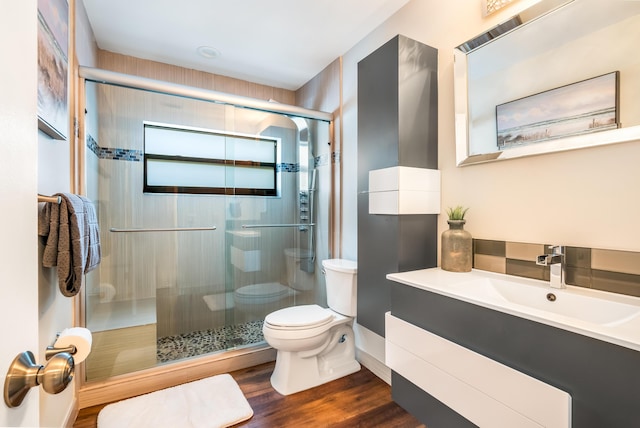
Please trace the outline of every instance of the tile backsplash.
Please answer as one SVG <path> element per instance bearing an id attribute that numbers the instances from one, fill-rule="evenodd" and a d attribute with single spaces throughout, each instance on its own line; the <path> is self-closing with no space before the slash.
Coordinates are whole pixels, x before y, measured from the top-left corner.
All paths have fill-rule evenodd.
<path id="1" fill-rule="evenodd" d="M 640 297 L 640 252 L 618 251 L 565 246 L 566 284 Z M 477 269 L 548 281 L 549 277 L 549 267 L 536 265 L 536 256 L 550 252 L 548 244 L 521 243 L 478 239 L 473 240 L 473 250 L 474 254 L 473 267 Z"/>

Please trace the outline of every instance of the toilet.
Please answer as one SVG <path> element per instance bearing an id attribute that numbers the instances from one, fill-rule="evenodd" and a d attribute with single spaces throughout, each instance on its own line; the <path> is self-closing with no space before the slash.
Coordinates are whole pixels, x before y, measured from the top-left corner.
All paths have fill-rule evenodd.
<path id="1" fill-rule="evenodd" d="M 264 338 L 277 352 L 275 367 L 270 383 L 279 394 L 287 395 L 308 389 L 356 372 L 361 368 L 355 357 L 355 340 L 352 326 L 356 311 L 356 291 L 357 267 L 356 262 L 339 259 L 329 259 L 322 262 L 326 278 L 326 286 L 328 309 L 315 304 L 294 306 L 278 310 L 267 315 L 264 320 L 263 329 Z"/>

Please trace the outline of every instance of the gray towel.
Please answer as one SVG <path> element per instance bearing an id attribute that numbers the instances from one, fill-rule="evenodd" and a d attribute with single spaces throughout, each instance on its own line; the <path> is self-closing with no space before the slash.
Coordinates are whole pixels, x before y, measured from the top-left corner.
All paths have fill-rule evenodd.
<path id="1" fill-rule="evenodd" d="M 39 226 L 38 235 L 47 237 L 43 257 L 43 266 L 48 267 L 58 266 L 58 273 L 59 287 L 63 295 L 70 297 L 76 295 L 82 286 L 84 275 L 97 267 L 101 258 L 99 228 L 95 208 L 90 200 L 82 196 L 64 193 L 58 195 L 62 197 L 60 204 L 52 203 L 47 203 L 39 216 Z"/>

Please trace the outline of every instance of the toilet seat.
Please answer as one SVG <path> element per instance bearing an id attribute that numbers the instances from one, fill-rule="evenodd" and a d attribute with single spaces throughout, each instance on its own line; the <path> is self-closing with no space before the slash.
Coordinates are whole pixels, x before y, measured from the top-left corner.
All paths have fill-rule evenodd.
<path id="1" fill-rule="evenodd" d="M 335 313 L 329 309 L 323 308 L 315 304 L 310 305 L 302 305 L 284 308 L 268 314 L 265 318 L 265 322 L 271 329 L 292 331 L 290 330 L 303 330 L 317 328 L 329 323 L 334 319 Z"/>

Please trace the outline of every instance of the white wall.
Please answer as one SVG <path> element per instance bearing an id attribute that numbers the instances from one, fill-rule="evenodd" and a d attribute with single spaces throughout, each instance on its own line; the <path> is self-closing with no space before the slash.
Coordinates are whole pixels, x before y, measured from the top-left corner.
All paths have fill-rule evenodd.
<path id="1" fill-rule="evenodd" d="M 65 297 L 59 291 L 56 268 L 42 268 L 42 255 L 44 248 L 43 241 L 40 241 L 38 248 L 38 258 L 37 263 L 38 283 L 39 338 L 37 350 L 43 355 L 38 360 L 38 364 L 45 364 L 44 351 L 55 339 L 57 333 L 68 327 L 72 327 L 74 322 L 73 314 L 74 308 L 74 303 L 73 299 Z M 53 140 L 45 134 L 38 132 L 38 185 L 37 189 L 38 193 L 46 195 L 70 191 L 70 172 L 69 142 L 60 140 Z M 40 425 L 45 426 L 62 426 L 64 422 L 72 411 L 74 400 L 74 385 L 77 381 L 60 393 L 55 395 L 47 394 L 42 388 L 34 389 L 33 393 L 40 393 Z"/>
<path id="2" fill-rule="evenodd" d="M 456 0 L 413 0 L 345 54 L 343 78 L 344 91 L 343 190 L 343 257 L 356 260 L 357 253 L 357 63 L 395 35 L 400 34 L 437 48 L 439 52 L 439 131 L 439 168 L 442 173 L 442 209 L 460 204 L 469 207 L 466 229 L 476 238 L 538 243 L 556 243 L 565 245 L 640 251 L 640 227 L 620 217 L 620 212 L 634 213 L 640 211 L 640 198 L 635 197 L 640 178 L 637 161 L 640 157 L 640 144 L 635 142 L 456 168 L 455 163 L 455 146 L 453 92 L 453 48 L 503 21 L 534 2 L 530 0 L 517 3 L 487 18 L 481 16 L 480 1 Z M 362 342 L 357 346 L 372 355 L 384 355 L 379 348 L 362 348 Z M 446 227 L 446 216 L 440 215 L 439 231 Z"/>
<path id="3" fill-rule="evenodd" d="M 0 135 L 2 151 L 0 158 L 0 198 L 2 205 L 0 212 L 0 271 L 2 275 L 0 285 L 0 330 L 3 342 L 0 348 L 0 371 L 3 381 L 8 368 L 15 356 L 30 349 L 39 359 L 38 338 L 37 237 L 36 185 L 37 127 L 36 115 L 37 15 L 37 0 L 1 0 L 0 5 L 0 52 L 10 66 L 0 67 Z M 39 426 L 38 416 L 39 396 L 37 391 L 30 391 L 20 407 L 8 408 L 3 401 L 0 405 L 0 426 Z"/>
<path id="4" fill-rule="evenodd" d="M 43 268 L 41 262 L 43 247 L 42 242 L 39 246 L 38 270 L 39 276 L 38 298 L 39 318 L 39 340 L 38 349 L 41 353 L 55 340 L 56 334 L 66 328 L 76 325 L 74 317 L 74 299 L 63 296 L 58 289 L 57 270 L 53 268 Z M 37 165 L 38 174 L 37 189 L 38 193 L 47 195 L 71 191 L 70 141 L 52 139 L 42 133 L 38 133 L 38 142 Z M 79 375 L 68 388 L 56 395 L 47 394 L 41 387 L 37 391 L 40 395 L 40 413 L 39 422 L 40 426 L 62 426 L 69 420 L 73 422 L 77 394 L 76 389 L 80 380 Z M 76 2 L 78 19 L 77 56 L 85 65 L 95 65 L 96 48 L 94 39 L 85 14 L 82 2 Z M 43 356 L 38 362 L 45 364 Z"/>

